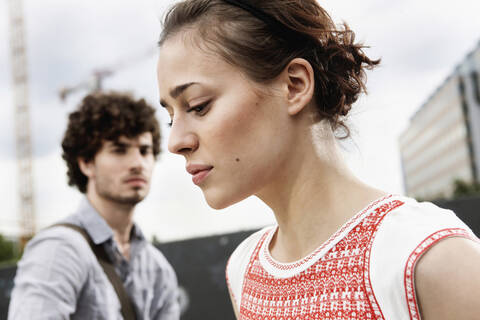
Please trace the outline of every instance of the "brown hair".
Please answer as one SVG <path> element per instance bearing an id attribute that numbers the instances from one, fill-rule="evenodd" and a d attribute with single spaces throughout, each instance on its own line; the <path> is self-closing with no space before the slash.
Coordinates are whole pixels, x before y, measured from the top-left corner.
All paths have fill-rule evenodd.
<path id="1" fill-rule="evenodd" d="M 155 157 L 160 153 L 160 131 L 158 122 L 155 116 L 155 109 L 146 103 L 144 99 L 136 100 L 126 94 L 112 92 L 110 93 L 98 93 L 87 95 L 82 101 L 76 110 L 69 115 L 68 126 L 62 142 L 63 152 L 62 156 L 68 166 L 68 184 L 76 187 L 85 194 L 88 179 L 81 171 L 78 164 L 78 157 L 88 162 L 92 160 L 103 145 L 104 141 L 115 141 L 122 136 L 133 138 L 145 132 L 151 132 L 153 143 L 153 153 Z"/>
<path id="2" fill-rule="evenodd" d="M 297 41 L 291 41 L 291 37 L 286 37 L 284 32 L 279 32 L 268 23 L 254 16 L 250 12 L 221 0 L 185 0 L 176 4 L 170 9 L 165 17 L 159 43 L 159 47 L 170 37 L 188 28 L 198 33 L 201 44 L 217 53 L 227 62 L 238 67 L 250 78 L 260 83 L 265 83 L 279 75 L 291 60 L 298 57 L 306 59 L 313 66 L 315 83 L 315 99 L 320 119 L 327 119 L 334 130 L 342 126 L 345 130 L 345 138 L 349 136 L 349 131 L 343 120 L 362 91 L 365 91 L 365 69 L 370 69 L 379 64 L 380 60 L 371 60 L 363 52 L 364 45 L 355 42 L 355 34 L 345 23 L 337 27 L 328 14 L 315 0 L 266 0 L 250 1 L 255 8 L 274 19 L 297 35 Z"/>

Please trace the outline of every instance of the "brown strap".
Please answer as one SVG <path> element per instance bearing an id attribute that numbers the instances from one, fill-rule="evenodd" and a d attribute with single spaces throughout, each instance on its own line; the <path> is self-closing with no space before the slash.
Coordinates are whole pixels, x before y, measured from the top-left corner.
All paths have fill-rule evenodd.
<path id="1" fill-rule="evenodd" d="M 111 262 L 103 246 L 101 245 L 95 245 L 94 243 L 86 231 L 82 228 L 76 225 L 68 223 L 59 223 L 54 225 L 51 227 L 61 226 L 69 228 L 74 230 L 80 233 L 85 239 L 88 243 L 91 249 L 95 255 L 98 261 L 102 267 L 108 279 L 112 285 L 117 295 L 121 305 L 121 313 L 124 319 L 125 320 L 136 320 L 136 313 L 135 315 L 133 304 L 126 291 L 122 281 L 116 272 L 114 266 Z"/>

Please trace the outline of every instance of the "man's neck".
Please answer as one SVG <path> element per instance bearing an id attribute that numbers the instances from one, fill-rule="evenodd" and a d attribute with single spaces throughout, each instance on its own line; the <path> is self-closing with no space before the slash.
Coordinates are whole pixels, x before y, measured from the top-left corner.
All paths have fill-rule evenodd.
<path id="1" fill-rule="evenodd" d="M 114 234 L 114 238 L 118 245 L 122 247 L 129 244 L 131 230 L 133 226 L 133 215 L 135 206 L 128 204 L 121 204 L 101 197 L 94 193 L 87 193 L 87 198 L 91 204 L 110 227 Z"/>

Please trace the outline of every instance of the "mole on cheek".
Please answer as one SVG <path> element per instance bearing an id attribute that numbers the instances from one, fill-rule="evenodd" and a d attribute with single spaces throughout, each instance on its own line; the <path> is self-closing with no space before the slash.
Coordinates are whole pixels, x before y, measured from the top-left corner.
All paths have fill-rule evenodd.
<path id="1" fill-rule="evenodd" d="M 238 162 L 241 160 L 238 158 L 235 159 L 237 163 Z"/>

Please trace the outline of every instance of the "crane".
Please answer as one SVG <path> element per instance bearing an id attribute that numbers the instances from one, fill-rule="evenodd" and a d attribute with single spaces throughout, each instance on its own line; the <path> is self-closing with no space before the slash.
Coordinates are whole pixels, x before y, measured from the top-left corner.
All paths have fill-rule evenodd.
<path id="1" fill-rule="evenodd" d="M 20 245 L 22 249 L 36 231 L 35 203 L 33 173 L 32 144 L 30 129 L 29 86 L 26 43 L 25 38 L 25 25 L 23 11 L 23 0 L 8 0 L 9 35 L 13 100 L 15 111 L 15 132 L 17 167 L 18 192 L 20 229 Z M 101 91 L 103 80 L 122 68 L 129 66 L 154 54 L 156 48 L 149 48 L 142 53 L 118 62 L 106 68 L 94 70 L 89 80 L 81 82 L 71 87 L 65 87 L 60 90 L 60 99 L 65 100 L 69 94 L 80 89 L 86 89 L 90 91 Z"/>
<path id="2" fill-rule="evenodd" d="M 109 66 L 93 70 L 88 79 L 81 81 L 74 85 L 64 87 L 59 90 L 59 96 L 62 101 L 65 101 L 69 95 L 77 91 L 82 89 L 86 90 L 90 92 L 97 92 L 103 90 L 103 81 L 108 77 L 112 76 L 114 73 L 131 66 L 141 61 L 154 55 L 157 49 L 153 47 L 149 47 L 139 53 L 121 60 Z"/>
<path id="3" fill-rule="evenodd" d="M 22 249 L 28 240 L 32 237 L 36 230 L 35 219 L 35 214 L 32 159 L 32 149 L 30 129 L 29 94 L 26 46 L 25 39 L 25 25 L 23 15 L 23 0 L 8 0 L 9 16 L 9 26 L 11 69 L 11 76 L 13 88 L 13 99 L 15 110 L 15 128 L 16 150 L 18 182 L 19 205 L 21 234 L 20 235 L 20 243 Z"/>

